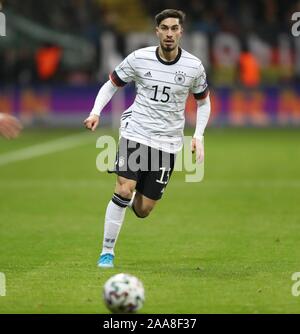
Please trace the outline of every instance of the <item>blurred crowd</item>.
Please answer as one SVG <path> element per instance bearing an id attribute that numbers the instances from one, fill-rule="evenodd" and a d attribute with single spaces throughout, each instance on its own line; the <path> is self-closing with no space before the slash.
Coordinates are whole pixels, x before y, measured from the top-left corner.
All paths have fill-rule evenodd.
<path id="1" fill-rule="evenodd" d="M 98 75 L 101 64 L 101 46 L 98 39 L 107 31 L 113 32 L 120 57 L 125 57 L 124 37 L 130 32 L 140 30 L 152 32 L 155 14 L 166 8 L 174 8 L 181 9 L 187 13 L 187 19 L 185 27 L 185 32 L 202 32 L 212 40 L 217 33 L 226 32 L 233 34 L 242 40 L 244 36 L 255 34 L 272 47 L 276 48 L 279 34 L 284 33 L 291 38 L 291 16 L 293 12 L 300 11 L 300 0 L 259 0 L 255 1 L 241 0 L 153 0 L 149 1 L 143 0 L 56 0 L 52 1 L 44 0 L 28 0 L 24 1 L 14 0 L 0 0 L 4 12 L 6 10 L 16 15 L 54 31 L 82 38 L 89 42 L 95 50 L 93 61 L 79 70 L 75 68 L 66 68 L 61 60 L 64 55 L 64 49 L 59 43 L 55 44 L 46 40 L 31 43 L 29 39 L 27 45 L 3 47 L 0 43 L 0 84 L 47 82 L 69 82 L 73 80 L 88 83 L 99 81 Z M 294 81 L 297 77 L 296 72 L 290 79 Z"/>
<path id="2" fill-rule="evenodd" d="M 19 14 L 31 20 L 51 28 L 61 31 L 65 31 L 76 34 L 81 34 L 89 36 L 93 35 L 92 30 L 96 30 L 100 28 L 102 14 L 99 5 L 100 1 L 88 0 L 64 0 L 60 1 L 56 0 L 52 1 L 42 0 L 28 0 L 24 1 L 14 0 L 1 0 L 3 9 L 11 9 L 17 14 Z"/>
<path id="3" fill-rule="evenodd" d="M 176 0 L 153 0 L 146 3 L 150 14 L 154 15 L 160 10 L 161 6 L 168 7 L 172 6 L 180 8 L 186 12 L 188 17 L 188 24 L 190 29 L 205 32 L 212 35 L 220 31 L 230 32 L 239 36 L 243 36 L 250 32 L 255 32 L 271 42 L 278 33 L 290 31 L 291 19 L 291 13 L 300 10 L 300 0 L 258 0 L 254 1 L 242 0 L 188 0 L 184 1 Z"/>

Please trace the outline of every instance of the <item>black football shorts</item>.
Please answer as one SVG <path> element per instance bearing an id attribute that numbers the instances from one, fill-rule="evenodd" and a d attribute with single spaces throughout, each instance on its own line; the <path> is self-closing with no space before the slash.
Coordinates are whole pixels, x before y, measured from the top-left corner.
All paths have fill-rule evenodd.
<path id="1" fill-rule="evenodd" d="M 153 200 L 158 200 L 161 198 L 170 178 L 174 168 L 176 154 L 168 153 L 128 139 L 121 137 L 119 143 L 114 169 L 110 172 L 118 175 L 122 177 L 136 181 L 136 191 Z"/>

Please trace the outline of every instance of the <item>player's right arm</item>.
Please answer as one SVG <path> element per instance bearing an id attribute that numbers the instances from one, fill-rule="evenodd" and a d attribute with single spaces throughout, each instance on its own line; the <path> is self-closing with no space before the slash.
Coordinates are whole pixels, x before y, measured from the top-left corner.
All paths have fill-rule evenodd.
<path id="1" fill-rule="evenodd" d="M 88 118 L 85 119 L 84 122 L 86 128 L 91 130 L 94 131 L 97 127 L 99 125 L 100 117 L 101 112 L 106 105 L 110 100 L 117 90 L 119 88 L 110 80 L 108 80 L 101 88 L 99 91 L 95 100 L 94 106 Z"/>
<path id="2" fill-rule="evenodd" d="M 110 74 L 109 79 L 101 88 L 96 98 L 94 106 L 91 112 L 89 117 L 84 121 L 85 127 L 93 131 L 96 129 L 99 123 L 100 114 L 102 110 L 112 97 L 119 88 L 125 86 L 129 82 L 135 79 L 134 61 L 135 59 L 134 52 L 133 52 L 123 60 L 123 62 L 116 67 L 114 71 Z"/>

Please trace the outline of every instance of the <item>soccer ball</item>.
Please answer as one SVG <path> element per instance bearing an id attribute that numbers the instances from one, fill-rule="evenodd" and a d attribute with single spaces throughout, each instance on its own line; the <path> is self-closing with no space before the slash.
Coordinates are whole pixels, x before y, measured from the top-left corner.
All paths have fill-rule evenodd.
<path id="1" fill-rule="evenodd" d="M 104 285 L 103 294 L 104 301 L 107 307 L 111 312 L 116 313 L 130 313 L 135 312 L 141 309 L 144 303 L 145 297 L 144 292 L 144 288 L 142 282 L 136 277 L 129 274 L 124 273 L 120 273 L 113 276 L 108 279 Z"/>

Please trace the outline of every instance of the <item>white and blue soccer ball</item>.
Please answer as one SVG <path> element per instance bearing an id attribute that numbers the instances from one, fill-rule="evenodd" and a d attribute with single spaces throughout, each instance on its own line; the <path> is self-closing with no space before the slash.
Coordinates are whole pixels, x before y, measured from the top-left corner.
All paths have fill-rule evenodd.
<path id="1" fill-rule="evenodd" d="M 144 287 L 141 281 L 136 277 L 132 275 L 124 273 L 119 273 L 109 278 L 104 285 L 103 294 L 104 301 L 107 307 L 111 312 L 116 313 L 132 313 L 140 310 L 143 306 L 145 299 Z"/>

